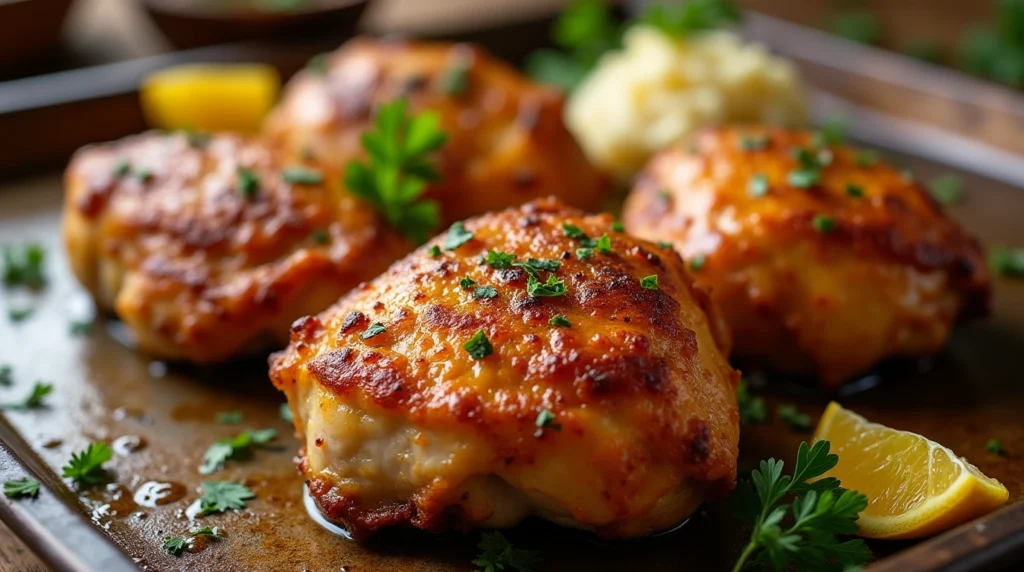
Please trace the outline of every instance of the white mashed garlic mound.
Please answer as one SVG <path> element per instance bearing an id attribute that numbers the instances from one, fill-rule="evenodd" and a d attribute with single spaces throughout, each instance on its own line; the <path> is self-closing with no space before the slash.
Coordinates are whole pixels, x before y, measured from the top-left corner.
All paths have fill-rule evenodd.
<path id="1" fill-rule="evenodd" d="M 704 126 L 716 124 L 760 122 L 796 126 L 806 123 L 806 108 L 800 78 L 790 62 L 770 54 L 763 46 L 745 43 L 733 32 L 714 31 L 683 39 L 670 38 L 653 27 L 635 26 L 625 34 L 623 50 L 606 54 L 570 99 L 566 112 L 566 121 L 592 161 L 618 177 L 625 179 L 636 173 L 653 153 Z"/>

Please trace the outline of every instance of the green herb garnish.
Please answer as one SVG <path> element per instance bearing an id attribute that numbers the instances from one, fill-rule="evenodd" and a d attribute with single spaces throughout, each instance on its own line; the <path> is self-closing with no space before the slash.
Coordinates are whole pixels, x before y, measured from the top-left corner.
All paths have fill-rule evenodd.
<path id="1" fill-rule="evenodd" d="M 165 537 L 162 546 L 164 550 L 174 556 L 180 556 L 190 545 L 189 539 L 181 537 Z"/>
<path id="2" fill-rule="evenodd" d="M 118 179 L 125 177 L 129 174 L 131 169 L 130 164 L 127 159 L 122 158 L 116 163 L 112 172 L 113 176 Z"/>
<path id="3" fill-rule="evenodd" d="M 556 297 L 566 295 L 566 287 L 564 281 L 557 279 L 554 274 L 549 274 L 545 282 L 541 282 L 535 273 L 529 273 L 527 281 L 527 292 L 530 297 Z"/>
<path id="4" fill-rule="evenodd" d="M 12 499 L 21 498 L 33 498 L 37 497 L 40 491 L 40 483 L 32 477 L 24 477 L 23 478 L 6 481 L 3 486 L 3 491 L 5 496 Z"/>
<path id="5" fill-rule="evenodd" d="M 761 197 L 767 194 L 769 190 L 769 183 L 766 176 L 762 174 L 757 174 L 752 176 L 748 184 L 748 194 L 753 197 Z"/>
<path id="6" fill-rule="evenodd" d="M 203 495 L 200 500 L 200 515 L 205 515 L 217 512 L 223 513 L 229 510 L 242 510 L 245 506 L 245 501 L 255 497 L 254 493 L 247 487 L 238 483 L 222 481 L 202 482 Z"/>
<path id="7" fill-rule="evenodd" d="M 465 229 L 464 223 L 460 221 L 453 224 L 449 229 L 445 239 L 444 249 L 448 251 L 454 251 L 466 243 L 473 238 L 474 233 Z"/>
<path id="8" fill-rule="evenodd" d="M 536 273 L 540 271 L 547 271 L 552 272 L 557 271 L 560 267 L 560 261 L 552 259 L 540 259 L 530 258 L 524 262 L 513 262 L 512 265 L 526 269 L 529 273 Z"/>
<path id="9" fill-rule="evenodd" d="M 610 237 L 606 234 L 604 234 L 596 241 L 595 246 L 596 250 L 604 254 L 611 254 L 611 244 Z"/>
<path id="10" fill-rule="evenodd" d="M 227 438 L 219 440 L 209 447 L 205 453 L 203 463 L 199 469 L 200 474 L 207 475 L 216 472 L 230 459 L 240 459 L 250 456 L 255 448 L 262 447 L 277 437 L 277 432 L 274 428 L 244 431 L 232 438 Z"/>
<path id="11" fill-rule="evenodd" d="M 594 248 L 583 247 L 576 250 L 576 255 L 579 260 L 586 260 L 592 258 L 594 255 Z"/>
<path id="12" fill-rule="evenodd" d="M 31 288 L 39 288 L 45 285 L 47 281 L 44 271 L 45 257 L 45 249 L 41 243 L 30 243 L 16 246 L 10 245 L 3 247 L 3 281 L 6 286 L 23 286 Z"/>
<path id="13" fill-rule="evenodd" d="M 38 408 L 43 406 L 43 399 L 52 392 L 53 388 L 52 384 L 36 382 L 33 386 L 30 392 L 25 398 L 18 402 L 0 403 L 0 410 L 28 410 Z"/>
<path id="14" fill-rule="evenodd" d="M 1024 277 L 1024 249 L 995 248 L 991 252 L 989 259 L 989 263 L 992 270 L 997 274 L 1008 277 Z"/>
<path id="15" fill-rule="evenodd" d="M 1004 455 L 1005 451 L 1003 448 L 1001 440 L 997 439 L 990 439 L 986 445 L 986 450 L 990 453 L 997 455 Z"/>
<path id="16" fill-rule="evenodd" d="M 749 135 L 741 137 L 739 143 L 740 149 L 746 152 L 751 152 L 763 150 L 767 148 L 770 142 L 770 138 L 766 135 Z"/>
<path id="17" fill-rule="evenodd" d="M 391 225 L 409 239 L 421 244 L 440 222 L 439 207 L 436 201 L 420 199 L 428 183 L 441 178 L 430 155 L 445 145 L 448 139 L 447 134 L 439 129 L 439 119 L 436 113 L 426 112 L 411 116 L 407 115 L 407 101 L 400 99 L 382 106 L 377 112 L 374 129 L 364 133 L 361 142 L 369 158 L 368 164 L 356 159 L 347 164 L 344 180 L 345 185 L 357 195 L 371 203 Z"/>
<path id="18" fill-rule="evenodd" d="M 279 407 L 279 417 L 284 421 L 290 424 L 294 424 L 294 417 L 291 409 L 288 403 L 282 403 Z"/>
<path id="19" fill-rule="evenodd" d="M 881 37 L 881 25 L 877 17 L 872 13 L 862 10 L 851 10 L 837 15 L 833 20 L 830 27 L 834 34 L 855 42 L 871 45 L 877 44 Z"/>
<path id="20" fill-rule="evenodd" d="M 482 532 L 480 541 L 477 546 L 482 552 L 471 563 L 482 569 L 482 572 L 499 572 L 514 569 L 520 572 L 533 572 L 534 568 L 541 562 L 538 551 L 518 549 L 510 544 L 501 532 Z"/>
<path id="21" fill-rule="evenodd" d="M 589 239 L 585 232 L 577 226 L 566 223 L 562 225 L 565 236 L 572 239 Z"/>
<path id="22" fill-rule="evenodd" d="M 812 226 L 814 230 L 822 234 L 826 234 L 835 230 L 836 226 L 834 219 L 825 215 L 817 214 L 812 220 Z"/>
<path id="23" fill-rule="evenodd" d="M 799 447 L 793 476 L 783 475 L 783 462 L 772 459 L 760 462 L 759 468 L 751 472 L 751 481 L 742 481 L 734 496 L 736 512 L 753 523 L 750 540 L 733 568 L 733 572 L 740 572 L 748 563 L 759 562 L 777 570 L 788 570 L 791 561 L 798 562 L 801 570 L 848 569 L 866 563 L 871 557 L 870 551 L 862 539 L 840 541 L 835 536 L 852 534 L 859 530 L 855 520 L 867 506 L 867 498 L 858 492 L 839 488 L 840 482 L 834 478 L 819 478 L 838 464 L 838 456 L 829 452 L 830 442 L 818 441 L 810 448 L 803 442 Z M 786 497 L 792 497 L 791 505 L 779 504 Z"/>
<path id="24" fill-rule="evenodd" d="M 790 428 L 796 431 L 805 432 L 811 430 L 811 417 L 804 413 L 799 412 L 795 406 L 791 404 L 786 404 L 778 407 L 777 414 L 780 419 L 788 424 Z"/>
<path id="25" fill-rule="evenodd" d="M 863 187 L 852 183 L 847 183 L 845 189 L 846 194 L 850 197 L 859 198 L 864 196 L 864 191 Z"/>
<path id="26" fill-rule="evenodd" d="M 962 180 L 959 176 L 952 174 L 945 174 L 931 180 L 928 185 L 930 193 L 935 200 L 944 205 L 951 205 L 960 202 L 963 197 L 963 191 Z"/>
<path id="27" fill-rule="evenodd" d="M 481 360 L 493 353 L 493 348 L 484 331 L 480 329 L 462 346 L 469 354 L 472 359 L 477 360 Z"/>
<path id="28" fill-rule="evenodd" d="M 879 155 L 877 151 L 871 150 L 864 150 L 856 153 L 854 157 L 854 161 L 857 166 L 864 167 L 871 167 L 878 163 L 879 159 Z"/>
<path id="29" fill-rule="evenodd" d="M 385 332 L 386 328 L 383 324 L 378 322 L 374 322 L 363 332 L 359 335 L 362 340 L 366 340 L 372 338 Z"/>
<path id="30" fill-rule="evenodd" d="M 691 259 L 689 263 L 689 270 L 693 272 L 699 271 L 705 266 L 706 262 L 706 255 L 698 255 Z"/>
<path id="31" fill-rule="evenodd" d="M 624 224 L 621 222 L 616 221 L 612 223 L 611 228 L 614 232 L 624 232 L 625 230 Z"/>
<path id="32" fill-rule="evenodd" d="M 112 458 L 113 453 L 109 446 L 101 442 L 95 442 L 90 444 L 83 450 L 72 455 L 67 465 L 62 467 L 62 476 L 70 479 L 79 485 L 92 485 L 101 483 L 107 480 L 107 475 L 101 466 Z"/>
<path id="33" fill-rule="evenodd" d="M 475 281 L 467 276 L 462 278 L 459 283 L 461 288 L 464 290 L 471 288 L 475 285 Z"/>
<path id="34" fill-rule="evenodd" d="M 25 321 L 34 314 L 36 309 L 35 307 L 28 306 L 21 308 L 9 308 L 7 312 L 9 320 L 14 323 L 19 323 Z"/>
<path id="35" fill-rule="evenodd" d="M 0 386 L 10 386 L 13 382 L 13 368 L 9 365 L 5 364 L 0 366 Z"/>
<path id="36" fill-rule="evenodd" d="M 236 174 L 238 187 L 243 196 L 250 200 L 256 198 L 260 185 L 259 175 L 253 170 L 239 167 Z"/>
<path id="37" fill-rule="evenodd" d="M 737 400 L 740 418 L 740 424 L 745 425 L 762 424 L 767 421 L 767 413 L 765 403 L 763 398 L 750 395 L 749 390 L 748 383 L 745 378 L 742 378 L 737 388 Z"/>
<path id="38" fill-rule="evenodd" d="M 440 247 L 436 245 L 433 245 L 428 251 L 428 255 L 435 258 L 441 255 L 442 251 Z"/>
<path id="39" fill-rule="evenodd" d="M 219 412 L 216 417 L 218 424 L 235 425 L 242 423 L 243 419 L 243 412 L 236 410 L 233 411 Z"/>
<path id="40" fill-rule="evenodd" d="M 218 539 L 223 535 L 218 527 L 208 527 L 208 526 L 189 532 L 186 537 L 165 537 L 163 543 L 163 547 L 166 551 L 175 556 L 179 556 L 187 549 L 193 546 L 195 538 L 202 537 L 213 540 Z"/>
<path id="41" fill-rule="evenodd" d="M 494 287 L 490 286 L 478 286 L 474 289 L 473 296 L 476 299 L 487 299 L 494 298 L 498 296 L 498 292 Z"/>
<path id="42" fill-rule="evenodd" d="M 439 90 L 442 94 L 449 96 L 460 96 L 467 90 L 469 83 L 469 74 L 472 63 L 470 59 L 463 57 L 450 58 L 446 67 L 439 78 L 440 83 Z"/>
<path id="43" fill-rule="evenodd" d="M 549 324 L 556 327 L 563 327 L 567 328 L 571 327 L 571 323 L 566 316 L 562 315 L 556 315 L 549 319 Z"/>
<path id="44" fill-rule="evenodd" d="M 535 420 L 535 426 L 541 429 L 549 428 L 557 431 L 561 431 L 562 427 L 560 424 L 556 423 L 556 417 L 549 409 L 542 409 L 539 413 Z"/>
<path id="45" fill-rule="evenodd" d="M 641 279 L 640 284 L 643 289 L 658 290 L 658 275 L 651 275 L 645 277 Z"/>
<path id="46" fill-rule="evenodd" d="M 74 320 L 69 323 L 69 332 L 71 335 L 78 336 L 88 334 L 92 329 L 94 325 L 94 319 L 85 319 L 81 320 Z"/>
<path id="47" fill-rule="evenodd" d="M 282 172 L 282 179 L 288 183 L 310 185 L 319 184 L 324 181 L 324 174 L 318 169 L 302 166 L 292 166 L 285 168 Z"/>
<path id="48" fill-rule="evenodd" d="M 848 128 L 845 118 L 838 116 L 827 118 L 818 131 L 813 134 L 813 146 L 817 148 L 827 147 L 842 144 L 846 139 Z"/>

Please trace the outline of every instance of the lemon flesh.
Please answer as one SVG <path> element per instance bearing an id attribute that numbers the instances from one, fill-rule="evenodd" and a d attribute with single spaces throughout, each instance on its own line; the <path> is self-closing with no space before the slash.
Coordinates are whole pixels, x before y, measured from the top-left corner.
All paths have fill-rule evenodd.
<path id="1" fill-rule="evenodd" d="M 904 539 L 926 537 L 949 529 L 995 510 L 1007 502 L 1009 492 L 1000 482 L 985 475 L 975 467 L 949 449 L 918 434 L 897 430 L 872 422 L 831 402 L 823 415 L 814 436 L 815 440 L 828 440 L 831 444 L 831 451 L 840 457 L 837 466 L 826 475 L 839 479 L 843 487 L 857 491 L 867 496 L 869 503 L 857 521 L 860 528 L 858 535 L 869 538 Z"/>

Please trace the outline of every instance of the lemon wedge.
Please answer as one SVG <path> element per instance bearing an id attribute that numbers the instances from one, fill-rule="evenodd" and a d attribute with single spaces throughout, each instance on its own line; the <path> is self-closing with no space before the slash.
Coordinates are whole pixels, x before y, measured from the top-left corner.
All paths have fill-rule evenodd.
<path id="1" fill-rule="evenodd" d="M 280 79 L 274 67 L 260 64 L 190 64 L 167 68 L 154 73 L 147 77 L 141 88 L 141 100 L 145 117 L 151 126 L 168 130 L 185 129 L 200 131 L 232 131 L 252 134 L 258 131 L 264 118 L 276 101 L 280 87 Z"/>
<path id="2" fill-rule="evenodd" d="M 897 430 L 871 422 L 832 401 L 821 418 L 814 436 L 815 440 L 828 440 L 831 444 L 831 451 L 840 457 L 837 466 L 824 476 L 838 477 L 844 488 L 855 490 L 867 496 L 869 503 L 857 521 L 860 528 L 858 535 L 869 538 L 896 539 L 918 538 L 939 533 L 990 512 L 1005 504 L 1008 498 L 1008 491 L 1000 482 L 985 475 L 964 459 L 956 456 L 951 450 L 918 434 Z"/>

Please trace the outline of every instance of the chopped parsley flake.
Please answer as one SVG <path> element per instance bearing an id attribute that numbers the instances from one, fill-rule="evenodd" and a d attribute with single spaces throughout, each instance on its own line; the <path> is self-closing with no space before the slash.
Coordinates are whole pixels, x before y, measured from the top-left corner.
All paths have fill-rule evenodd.
<path id="1" fill-rule="evenodd" d="M 235 410 L 233 411 L 219 412 L 217 415 L 217 420 L 218 424 L 235 425 L 242 423 L 243 419 L 243 412 Z"/>
<path id="2" fill-rule="evenodd" d="M 821 177 L 821 172 L 817 169 L 810 169 L 805 168 L 788 172 L 787 180 L 791 186 L 799 188 L 810 188 L 820 183 Z"/>
<path id="3" fill-rule="evenodd" d="M 327 75 L 331 57 L 331 53 L 320 53 L 311 57 L 306 64 L 304 69 L 310 73 L 317 75 Z"/>
<path id="4" fill-rule="evenodd" d="M 475 285 L 475 281 L 468 277 L 463 277 L 459 283 L 461 288 L 464 290 L 468 289 Z"/>
<path id="5" fill-rule="evenodd" d="M 571 327 L 571 323 L 566 316 L 562 315 L 556 315 L 549 319 L 549 324 L 556 327 L 564 327 L 568 328 Z"/>
<path id="6" fill-rule="evenodd" d="M 165 537 L 162 546 L 164 550 L 174 556 L 180 556 L 190 545 L 189 539 L 181 537 Z"/>
<path id="7" fill-rule="evenodd" d="M 119 179 L 124 177 L 129 174 L 131 169 L 130 164 L 127 159 L 122 158 L 116 163 L 112 172 L 114 177 Z"/>
<path id="8" fill-rule="evenodd" d="M 705 266 L 706 262 L 706 256 L 702 255 L 698 255 L 691 259 L 689 265 L 689 269 L 694 272 L 701 270 Z"/>
<path id="9" fill-rule="evenodd" d="M 441 255 L 442 251 L 440 247 L 436 245 L 433 245 L 428 251 L 428 255 L 435 258 Z"/>
<path id="10" fill-rule="evenodd" d="M 992 250 L 989 261 L 990 266 L 995 273 L 1008 277 L 1024 277 L 1024 249 L 1017 249 L 997 248 Z"/>
<path id="11" fill-rule="evenodd" d="M 36 479 L 29 477 L 23 477 L 23 478 L 7 481 L 3 485 L 3 491 L 5 496 L 12 499 L 21 498 L 33 498 L 37 497 L 40 491 L 40 484 Z"/>
<path id="12" fill-rule="evenodd" d="M 1005 450 L 1003 448 L 1001 440 L 997 439 L 990 439 L 986 445 L 986 450 L 990 453 L 997 455 L 1001 455 L 1005 454 Z"/>
<path id="13" fill-rule="evenodd" d="M 282 403 L 279 407 L 279 417 L 284 421 L 288 423 L 294 423 L 294 417 L 291 409 L 288 403 Z"/>
<path id="14" fill-rule="evenodd" d="M 743 136 L 740 140 L 740 149 L 747 152 L 759 151 L 767 148 L 770 142 L 768 135 L 750 135 L 748 136 Z"/>
<path id="15" fill-rule="evenodd" d="M 204 454 L 203 464 L 199 467 L 199 472 L 204 475 L 212 474 L 221 468 L 228 460 L 244 458 L 250 456 L 255 448 L 262 447 L 277 437 L 277 431 L 272 428 L 266 429 L 244 431 L 232 438 L 220 439 L 210 446 Z"/>
<path id="16" fill-rule="evenodd" d="M 361 340 L 366 340 L 372 338 L 385 332 L 386 328 L 383 324 L 378 322 L 374 322 L 362 333 L 360 335 Z"/>
<path id="17" fill-rule="evenodd" d="M 762 174 L 757 174 L 752 176 L 748 184 L 748 194 L 752 197 L 761 197 L 767 194 L 769 190 L 769 183 L 767 177 Z"/>
<path id="18" fill-rule="evenodd" d="M 248 199 L 255 199 L 258 193 L 260 185 L 259 175 L 255 171 L 240 167 L 237 171 L 237 182 L 240 192 Z"/>
<path id="19" fill-rule="evenodd" d="M 107 476 L 101 466 L 112 458 L 113 453 L 109 446 L 101 442 L 90 443 L 84 450 L 72 454 L 67 465 L 62 467 L 62 476 L 71 480 L 80 485 L 92 485 L 101 483 L 107 480 Z"/>
<path id="20" fill-rule="evenodd" d="M 594 257 L 594 248 L 584 247 L 576 249 L 576 255 L 579 260 L 585 260 Z"/>
<path id="21" fill-rule="evenodd" d="M 566 295 L 566 287 L 564 281 L 557 279 L 555 275 L 549 274 L 545 282 L 541 282 L 535 273 L 529 273 L 527 283 L 527 292 L 530 297 L 556 297 Z"/>
<path id="22" fill-rule="evenodd" d="M 76 336 L 88 334 L 92 330 L 94 323 L 94 319 L 84 319 L 82 320 L 75 320 L 69 323 L 69 333 Z"/>
<path id="23" fill-rule="evenodd" d="M 611 254 L 611 243 L 610 238 L 606 233 L 597 240 L 595 244 L 595 248 L 600 252 L 604 254 Z"/>
<path id="24" fill-rule="evenodd" d="M 230 510 L 242 510 L 245 506 L 245 501 L 255 497 L 254 493 L 247 487 L 239 483 L 220 481 L 202 483 L 203 494 L 200 500 L 200 515 L 205 515 L 217 512 L 226 512 Z"/>
<path id="25" fill-rule="evenodd" d="M 282 176 L 283 180 L 289 183 L 310 185 L 319 184 L 324 181 L 324 176 L 321 170 L 303 166 L 291 166 L 286 168 L 282 172 Z"/>
<path id="26" fill-rule="evenodd" d="M 825 147 L 842 144 L 845 141 L 848 128 L 845 118 L 841 117 L 832 117 L 827 119 L 820 129 L 813 136 L 814 147 Z"/>
<path id="27" fill-rule="evenodd" d="M 565 234 L 568 238 L 575 239 L 588 239 L 589 237 L 579 227 L 567 223 L 563 223 L 563 230 Z"/>
<path id="28" fill-rule="evenodd" d="M 932 197 L 941 204 L 948 205 L 959 203 L 963 197 L 962 179 L 958 176 L 953 174 L 945 174 L 931 180 L 928 185 Z"/>
<path id="29" fill-rule="evenodd" d="M 847 183 L 845 189 L 846 194 L 851 197 L 859 198 L 864 196 L 864 192 L 863 187 L 852 183 Z"/>
<path id="30" fill-rule="evenodd" d="M 474 233 L 466 230 L 463 222 L 460 221 L 453 224 L 450 228 L 445 238 L 444 249 L 448 251 L 454 251 L 466 243 L 473 238 Z"/>
<path id="31" fill-rule="evenodd" d="M 8 317 L 11 322 L 18 323 L 23 322 L 33 315 L 35 311 L 34 307 L 28 306 L 30 307 L 16 308 L 8 308 Z"/>
<path id="32" fill-rule="evenodd" d="M 761 424 L 767 422 L 767 414 L 764 399 L 750 395 L 749 390 L 748 383 L 745 378 L 741 378 L 737 391 L 737 401 L 739 412 L 741 425 L 746 425 Z"/>
<path id="33" fill-rule="evenodd" d="M 611 229 L 615 232 L 624 232 L 625 228 L 624 229 L 624 224 L 621 222 L 616 221 L 612 224 Z"/>
<path id="34" fill-rule="evenodd" d="M 487 299 L 494 298 L 498 296 L 498 292 L 494 287 L 490 286 L 477 286 L 474 290 L 473 297 L 477 299 Z"/>
<path id="35" fill-rule="evenodd" d="M 484 331 L 480 329 L 462 346 L 469 354 L 472 359 L 477 360 L 481 360 L 493 353 L 493 348 Z"/>
<path id="36" fill-rule="evenodd" d="M 3 281 L 6 286 L 23 286 L 31 288 L 39 288 L 45 285 L 47 280 L 44 273 L 45 263 L 45 249 L 41 243 L 29 243 L 24 245 L 14 246 L 4 246 L 3 251 Z"/>
<path id="37" fill-rule="evenodd" d="M 668 241 L 658 241 L 657 245 L 660 249 L 665 250 L 669 250 L 673 248 L 673 243 L 672 243 Z"/>
<path id="38" fill-rule="evenodd" d="M 658 275 L 651 275 L 645 277 L 641 279 L 640 284 L 643 289 L 658 290 Z"/>
<path id="39" fill-rule="evenodd" d="M 4 364 L 5 365 L 0 365 L 0 386 L 10 386 L 13 382 L 13 370 L 12 366 Z"/>
<path id="40" fill-rule="evenodd" d="M 510 544 L 501 532 L 483 532 L 477 547 L 482 551 L 472 563 L 486 572 L 510 571 L 514 569 L 519 572 L 532 572 L 540 561 L 539 551 L 518 549 Z"/>
<path id="41" fill-rule="evenodd" d="M 469 84 L 469 77 L 470 67 L 472 62 L 467 58 L 463 57 L 456 57 L 450 59 L 445 69 L 439 78 L 440 82 L 439 89 L 442 94 L 449 96 L 460 96 L 465 92 Z"/>
<path id="42" fill-rule="evenodd" d="M 511 267 L 511 266 L 515 260 L 516 256 L 510 253 L 499 251 L 489 250 L 486 259 L 486 263 L 493 268 L 498 269 L 505 269 Z"/>
<path id="43" fill-rule="evenodd" d="M 53 388 L 52 384 L 36 382 L 33 386 L 29 394 L 22 400 L 18 402 L 0 403 L 0 410 L 23 410 L 35 409 L 43 406 L 43 399 L 52 392 Z"/>
<path id="44" fill-rule="evenodd" d="M 777 413 L 778 417 L 789 425 L 789 427 L 795 431 L 806 432 L 811 429 L 811 420 L 810 416 L 804 413 L 800 413 L 794 405 L 788 404 L 778 406 Z"/>
<path id="45" fill-rule="evenodd" d="M 836 226 L 834 219 L 825 215 L 817 214 L 812 220 L 812 226 L 814 230 L 822 234 L 826 234 L 835 230 Z"/>
<path id="46" fill-rule="evenodd" d="M 556 423 L 556 417 L 549 409 L 542 409 L 539 413 L 535 421 L 535 426 L 541 429 L 548 428 L 557 431 L 561 431 L 562 427 L 560 424 Z"/>
<path id="47" fill-rule="evenodd" d="M 560 261 L 551 259 L 538 259 L 530 258 L 524 262 L 513 262 L 513 266 L 521 267 L 525 269 L 529 272 L 534 273 L 541 271 L 547 271 L 552 272 L 557 271 L 560 267 Z"/>
<path id="48" fill-rule="evenodd" d="M 871 150 L 862 150 L 857 153 L 854 158 L 855 164 L 860 167 L 871 167 L 878 163 L 879 159 L 879 155 L 877 151 Z"/>

